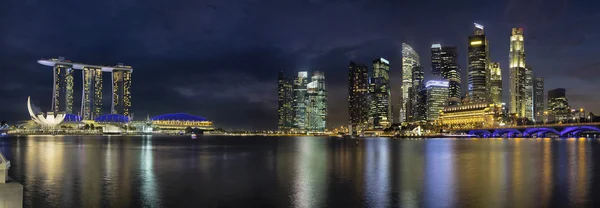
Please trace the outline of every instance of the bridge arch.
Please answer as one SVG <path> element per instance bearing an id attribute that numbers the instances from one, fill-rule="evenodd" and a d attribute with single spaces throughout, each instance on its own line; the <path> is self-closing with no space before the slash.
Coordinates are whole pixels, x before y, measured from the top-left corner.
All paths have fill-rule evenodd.
<path id="1" fill-rule="evenodd" d="M 522 134 L 521 132 L 516 129 L 498 129 L 493 132 L 494 137 L 495 136 L 501 136 L 505 134 L 506 133 L 508 133 L 509 136 L 511 136 L 515 134 Z"/>
<path id="2" fill-rule="evenodd" d="M 472 130 L 467 134 L 472 135 L 481 136 L 486 137 L 492 135 L 490 131 L 486 130 Z"/>
<path id="3" fill-rule="evenodd" d="M 561 135 L 561 133 L 557 130 L 553 128 L 541 127 L 537 128 L 529 128 L 524 131 L 524 134 L 529 135 L 537 134 L 539 136 L 548 133 L 556 133 L 557 135 Z"/>
<path id="4" fill-rule="evenodd" d="M 561 136 L 566 136 L 569 134 L 575 134 L 580 133 L 584 131 L 589 131 L 600 132 L 600 128 L 593 126 L 574 126 L 570 127 L 567 127 L 563 129 L 560 133 Z"/>

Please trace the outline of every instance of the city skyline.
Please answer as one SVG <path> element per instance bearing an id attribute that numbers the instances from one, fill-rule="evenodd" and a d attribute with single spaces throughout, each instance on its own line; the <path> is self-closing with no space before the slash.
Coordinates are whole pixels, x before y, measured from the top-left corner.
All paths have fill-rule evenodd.
<path id="1" fill-rule="evenodd" d="M 349 60 L 368 64 L 375 57 L 384 57 L 390 61 L 390 73 L 392 104 L 399 103 L 401 61 L 400 44 L 405 42 L 413 47 L 422 57 L 421 62 L 426 64 L 431 44 L 453 45 L 458 47 L 458 60 L 465 78 L 467 69 L 467 36 L 471 34 L 473 21 L 485 25 L 492 61 L 499 62 L 503 72 L 503 101 L 508 99 L 508 40 L 511 27 L 523 27 L 526 35 L 527 61 L 536 71 L 536 75 L 545 77 L 545 89 L 564 88 L 568 90 L 569 104 L 597 112 L 600 98 L 589 93 L 600 87 L 586 75 L 596 70 L 597 64 L 590 49 L 599 43 L 594 37 L 598 34 L 597 28 L 589 27 L 598 18 L 591 15 L 587 8 L 594 8 L 596 3 L 584 3 L 565 7 L 561 4 L 538 5 L 534 2 L 517 6 L 512 1 L 484 3 L 479 8 L 499 8 L 503 11 L 481 14 L 466 2 L 449 5 L 425 6 L 401 5 L 416 12 L 431 11 L 434 24 L 416 14 L 397 14 L 384 10 L 385 17 L 373 14 L 353 3 L 312 3 L 308 5 L 294 5 L 290 3 L 278 3 L 281 12 L 303 9 L 306 15 L 279 14 L 281 19 L 298 21 L 297 25 L 320 29 L 341 21 L 340 27 L 349 25 L 331 7 L 340 4 L 348 6 L 350 11 L 362 13 L 364 21 L 354 22 L 351 33 L 340 34 L 329 28 L 317 37 L 306 31 L 283 25 L 276 20 L 265 19 L 258 11 L 269 11 L 266 6 L 238 6 L 228 9 L 224 3 L 190 5 L 183 11 L 163 15 L 120 11 L 132 9 L 131 5 L 108 7 L 107 12 L 95 17 L 80 15 L 76 8 L 88 6 L 83 3 L 67 6 L 52 13 L 44 10 L 50 3 L 42 2 L 31 7 L 16 6 L 0 19 L 6 26 L 6 31 L 0 35 L 5 40 L 0 60 L 0 70 L 11 75 L 0 78 L 5 99 L 0 114 L 6 120 L 13 122 L 28 119 L 20 105 L 28 94 L 40 100 L 40 106 L 50 110 L 52 75 L 50 70 L 31 62 L 40 58 L 61 56 L 88 63 L 126 63 L 137 68 L 132 90 L 135 115 L 144 117 L 148 114 L 154 115 L 172 112 L 187 112 L 213 119 L 217 125 L 227 128 L 274 129 L 277 118 L 276 89 L 277 71 L 284 69 L 286 72 L 321 69 L 327 74 L 330 114 L 329 127 L 344 125 L 348 122 L 347 105 L 347 66 Z M 201 11 L 211 14 L 206 21 L 188 21 L 185 15 Z M 123 31 L 118 33 L 101 32 L 96 34 L 85 32 L 92 29 L 75 30 L 83 25 L 102 25 L 101 31 Z M 401 6 L 394 3 L 387 5 L 375 3 L 370 5 L 375 8 L 392 10 Z M 450 19 L 438 18 L 449 15 L 446 10 L 458 11 L 466 15 Z M 236 30 L 212 26 L 214 22 L 221 25 L 249 25 Z M 27 20 L 18 16 L 26 11 L 39 13 L 36 18 Z M 245 17 L 218 15 L 224 11 L 242 11 Z M 414 22 L 391 23 L 407 17 L 418 17 Z M 325 20 L 321 23 L 310 20 L 314 14 Z M 66 20 L 60 13 L 80 17 Z M 145 6 L 160 11 L 161 6 L 150 4 Z M 315 13 L 317 8 L 325 8 L 327 14 Z M 262 24 L 278 26 L 274 28 L 254 27 Z M 567 11 L 582 14 L 577 17 L 566 15 Z M 191 27 L 180 26 L 179 21 L 191 23 Z M 44 33 L 49 27 L 57 28 L 50 34 Z M 51 26 L 47 21 L 65 23 Z M 374 37 L 373 28 L 382 30 Z M 389 27 L 381 27 L 371 22 L 378 22 Z M 536 14 L 523 15 L 533 9 Z M 559 28 L 571 28 L 568 33 Z M 448 31 L 436 34 L 433 30 Z M 467 89 L 463 80 L 463 94 Z M 74 97 L 79 97 L 77 88 Z M 98 6 L 107 5 L 99 1 Z M 256 12 L 246 10 L 252 7 Z"/>

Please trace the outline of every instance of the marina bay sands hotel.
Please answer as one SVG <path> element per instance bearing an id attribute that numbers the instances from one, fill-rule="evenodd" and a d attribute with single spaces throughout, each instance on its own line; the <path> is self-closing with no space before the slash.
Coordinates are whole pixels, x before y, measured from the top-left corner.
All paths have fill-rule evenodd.
<path id="1" fill-rule="evenodd" d="M 52 112 L 63 112 L 69 114 L 73 114 L 73 104 L 74 98 L 73 94 L 74 78 L 73 74 L 74 70 L 82 70 L 83 87 L 80 116 L 85 120 L 92 120 L 102 115 L 102 85 L 103 83 L 102 76 L 104 72 L 111 73 L 112 80 L 112 99 L 111 114 L 117 114 L 126 116 L 130 116 L 129 108 L 131 107 L 131 75 L 133 71 L 132 67 L 121 64 L 114 66 L 103 66 L 72 62 L 61 57 L 57 58 L 37 60 L 39 64 L 53 67 L 54 83 L 53 89 Z"/>

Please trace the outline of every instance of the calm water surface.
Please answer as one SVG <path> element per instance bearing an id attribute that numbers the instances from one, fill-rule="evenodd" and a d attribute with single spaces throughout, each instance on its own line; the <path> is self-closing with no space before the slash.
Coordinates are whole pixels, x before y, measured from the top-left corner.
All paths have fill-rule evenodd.
<path id="1" fill-rule="evenodd" d="M 184 137 L 52 136 L 0 137 L 0 149 L 12 163 L 9 175 L 24 184 L 24 207 L 537 207 L 600 206 L 600 148 L 600 140 L 584 139 L 450 139 L 406 140 L 371 138 L 360 141 L 307 137 L 204 137 L 194 140 Z"/>

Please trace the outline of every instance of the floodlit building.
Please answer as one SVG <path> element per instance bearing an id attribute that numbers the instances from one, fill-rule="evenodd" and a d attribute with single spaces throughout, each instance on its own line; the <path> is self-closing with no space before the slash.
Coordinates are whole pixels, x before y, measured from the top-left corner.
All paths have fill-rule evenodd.
<path id="1" fill-rule="evenodd" d="M 468 92 L 472 102 L 477 103 L 485 103 L 489 102 L 488 89 L 487 91 L 489 85 L 488 80 L 489 71 L 488 67 L 489 61 L 489 56 L 488 41 L 484 32 L 484 26 L 475 23 L 474 34 L 469 36 L 468 55 Z"/>
<path id="2" fill-rule="evenodd" d="M 427 113 L 426 115 L 427 121 L 434 121 L 438 119 L 440 112 L 447 106 L 448 86 L 449 86 L 448 81 L 431 80 L 427 82 L 425 86 L 426 90 L 427 108 Z"/>
<path id="3" fill-rule="evenodd" d="M 61 112 L 72 113 L 74 100 L 73 95 L 73 82 L 74 70 L 82 70 L 83 88 L 80 114 L 84 120 L 91 120 L 102 114 L 102 93 L 103 83 L 102 76 L 104 72 L 112 74 L 112 101 L 111 112 L 124 115 L 129 117 L 131 104 L 131 74 L 133 70 L 130 66 L 126 66 L 122 64 L 115 66 L 110 66 L 92 65 L 81 63 L 72 62 L 61 57 L 60 58 L 44 59 L 38 60 L 39 64 L 53 67 L 54 71 L 54 80 L 52 110 L 54 112 Z"/>
<path id="4" fill-rule="evenodd" d="M 294 83 L 293 79 L 289 78 L 284 75 L 280 70 L 278 78 L 278 130 L 284 132 L 290 132 L 294 127 L 294 115 L 295 115 L 293 107 L 294 95 L 294 91 L 293 89 Z"/>
<path id="5" fill-rule="evenodd" d="M 193 129 L 198 129 L 207 131 L 210 130 L 214 130 L 213 123 L 205 118 L 197 116 L 184 113 L 176 113 L 172 114 L 168 114 L 156 116 L 150 119 L 153 127 L 155 131 L 168 132 L 181 132 L 185 130 L 185 129 L 189 127 Z"/>
<path id="6" fill-rule="evenodd" d="M 490 101 L 495 104 L 501 104 L 502 102 L 502 75 L 500 65 L 498 62 L 491 62 L 489 66 L 489 83 L 490 83 L 489 87 L 489 91 Z"/>
<path id="7" fill-rule="evenodd" d="M 386 128 L 390 126 L 392 121 L 391 120 L 391 94 L 389 82 L 389 61 L 383 58 L 373 60 L 373 75 L 371 79 L 369 92 L 370 100 L 370 113 L 369 120 L 371 129 L 382 129 Z"/>
<path id="8" fill-rule="evenodd" d="M 402 84 L 401 89 L 402 93 L 401 98 L 401 102 L 399 112 L 399 122 L 405 122 L 408 117 L 407 112 L 411 112 L 411 110 L 407 109 L 407 106 L 411 106 L 407 103 L 411 101 L 409 95 L 410 94 L 409 90 L 412 86 L 412 72 L 413 68 L 420 65 L 420 58 L 416 51 L 409 45 L 403 42 L 402 47 Z M 432 51 L 434 50 L 432 47 Z"/>
<path id="9" fill-rule="evenodd" d="M 351 62 L 350 63 L 348 74 L 348 91 L 349 121 L 352 126 L 353 133 L 360 132 L 368 127 L 369 108 L 368 95 L 368 69 L 366 65 L 362 65 Z"/>
<path id="10" fill-rule="evenodd" d="M 57 126 L 58 124 L 62 123 L 66 115 L 64 113 L 60 113 L 48 112 L 44 114 L 40 109 L 31 103 L 31 101 L 30 97 L 28 97 L 27 102 L 27 108 L 31 119 L 44 128 L 53 128 Z"/>
<path id="11" fill-rule="evenodd" d="M 325 77 L 323 72 L 315 71 L 311 78 L 311 82 L 307 84 L 306 116 L 306 131 L 312 133 L 320 133 L 325 132 L 326 127 L 327 115 L 327 94 L 325 86 Z"/>
<path id="12" fill-rule="evenodd" d="M 498 126 L 500 125 L 502 117 L 502 104 L 494 104 L 476 103 L 474 104 L 467 104 L 459 106 L 451 106 L 444 108 L 440 114 L 439 121 L 443 128 L 451 130 L 454 129 L 465 129 L 482 128 Z"/>
<path id="13" fill-rule="evenodd" d="M 531 69 L 526 66 L 525 61 L 524 41 L 523 30 L 522 28 L 513 28 L 510 40 L 509 65 L 510 69 L 510 109 L 509 113 L 519 118 L 526 118 L 533 120 L 533 78 L 533 73 Z"/>

